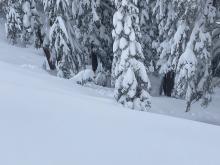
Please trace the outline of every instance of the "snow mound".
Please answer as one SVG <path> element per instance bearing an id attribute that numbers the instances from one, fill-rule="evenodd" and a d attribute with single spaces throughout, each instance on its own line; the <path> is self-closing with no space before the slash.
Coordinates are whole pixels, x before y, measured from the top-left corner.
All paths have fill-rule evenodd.
<path id="1" fill-rule="evenodd" d="M 94 80 L 95 75 L 94 73 L 91 69 L 88 69 L 84 70 L 80 72 L 71 79 L 73 81 L 77 83 L 78 84 L 83 85 L 89 82 L 95 81 Z"/>

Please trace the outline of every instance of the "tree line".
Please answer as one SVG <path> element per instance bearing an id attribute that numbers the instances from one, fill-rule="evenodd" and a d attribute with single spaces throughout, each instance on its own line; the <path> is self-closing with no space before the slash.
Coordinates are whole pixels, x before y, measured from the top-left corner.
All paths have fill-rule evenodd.
<path id="1" fill-rule="evenodd" d="M 213 87 L 212 83 L 213 77 L 219 77 L 220 62 L 219 53 L 213 53 L 213 35 L 215 30 L 218 6 L 218 3 L 214 0 L 105 0 L 8 0 L 1 3 L 5 6 L 6 23 L 5 26 L 8 41 L 12 44 L 18 44 L 24 46 L 33 45 L 38 49 L 43 49 L 50 69 L 55 70 L 58 76 L 64 78 L 69 79 L 91 67 L 95 75 L 93 80 L 96 84 L 115 88 L 115 99 L 120 103 L 127 107 L 144 111 L 150 108 L 151 104 L 150 98 L 151 92 L 151 79 L 149 75 L 153 75 L 157 77 L 162 77 L 161 86 L 161 94 L 168 96 L 187 100 L 186 111 L 189 111 L 192 103 L 199 100 L 203 100 L 201 105 L 206 106 L 211 100 L 211 95 L 213 92 Z"/>

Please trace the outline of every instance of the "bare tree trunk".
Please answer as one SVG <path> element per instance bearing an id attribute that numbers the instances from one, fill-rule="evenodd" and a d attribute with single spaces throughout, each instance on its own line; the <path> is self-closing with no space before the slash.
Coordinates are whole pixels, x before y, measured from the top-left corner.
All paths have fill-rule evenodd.
<path id="1" fill-rule="evenodd" d="M 166 73 L 163 79 L 163 87 L 164 95 L 168 96 L 169 97 L 173 96 L 172 95 L 172 93 L 174 86 L 175 75 L 173 71 L 168 71 L 170 72 Z"/>
<path id="2" fill-rule="evenodd" d="M 43 44 L 44 40 L 43 42 L 43 39 L 40 28 L 39 27 L 38 32 L 37 34 L 40 40 L 43 50 L 47 60 L 48 64 L 50 68 L 50 70 L 55 70 L 56 69 L 56 65 L 55 64 L 51 59 L 51 53 L 49 49 L 50 48 L 45 47 Z"/>
<path id="3" fill-rule="evenodd" d="M 95 73 L 98 67 L 98 63 L 97 54 L 96 55 L 97 52 L 92 42 L 91 49 L 91 55 L 92 65 L 92 69 L 94 72 Z"/>

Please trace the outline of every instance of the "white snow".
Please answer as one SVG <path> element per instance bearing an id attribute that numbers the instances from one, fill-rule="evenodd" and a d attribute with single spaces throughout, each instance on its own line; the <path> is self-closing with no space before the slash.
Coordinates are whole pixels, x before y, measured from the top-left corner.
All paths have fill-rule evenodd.
<path id="1" fill-rule="evenodd" d="M 31 14 L 31 7 L 30 2 L 26 1 L 23 5 L 22 7 L 24 14 L 23 19 L 23 23 L 24 27 L 28 28 L 31 24 L 30 20 Z"/>
<path id="2" fill-rule="evenodd" d="M 128 42 L 124 37 L 120 38 L 119 47 L 119 48 L 123 50 L 128 44 Z M 117 44 L 117 41 L 116 42 Z"/>
<path id="3" fill-rule="evenodd" d="M 84 70 L 80 72 L 72 78 L 72 81 L 77 83 L 80 84 L 84 85 L 85 83 L 89 82 L 94 81 L 95 74 L 94 74 L 93 70 L 89 69 L 85 69 L 87 70 Z"/>
<path id="4" fill-rule="evenodd" d="M 111 89 L 99 87 L 93 85 L 84 87 L 75 84 L 71 81 L 58 78 L 51 75 L 42 69 L 42 65 L 44 58 L 41 51 L 37 51 L 30 48 L 22 48 L 11 46 L 5 41 L 3 33 L 0 32 L 0 147 L 0 165 L 7 165 L 108 165 L 208 165 L 220 165 L 219 153 L 220 145 L 220 127 L 203 123 L 145 112 L 134 111 L 124 108 L 115 102 L 113 98 L 113 92 Z M 220 114 L 218 109 L 220 96 L 220 89 L 216 89 L 216 94 L 211 104 L 207 110 L 201 110 L 199 104 L 193 105 L 191 112 L 185 113 L 185 105 L 184 101 L 162 97 L 152 98 L 152 107 L 151 112 L 171 115 L 204 122 L 220 125 Z"/>

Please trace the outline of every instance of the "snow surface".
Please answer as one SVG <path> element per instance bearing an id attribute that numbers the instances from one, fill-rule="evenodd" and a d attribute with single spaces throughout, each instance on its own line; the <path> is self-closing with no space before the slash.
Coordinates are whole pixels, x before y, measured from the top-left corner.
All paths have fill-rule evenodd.
<path id="1" fill-rule="evenodd" d="M 112 89 L 104 88 L 89 84 L 85 87 L 74 84 L 73 82 L 55 77 L 43 70 L 42 65 L 44 58 L 41 51 L 37 51 L 31 48 L 21 48 L 8 45 L 4 38 L 4 36 L 0 31 L 0 147 L 0 165 L 7 165 L 116 165 L 216 165 L 220 164 L 219 152 L 220 146 L 220 127 L 204 123 L 144 112 L 135 111 L 124 108 L 114 101 Z M 163 97 L 156 97 L 152 98 L 152 107 L 151 112 L 171 115 L 204 122 L 216 124 L 220 125 L 220 114 L 218 109 L 220 97 L 220 90 L 216 89 L 216 95 L 212 103 L 206 110 L 202 110 L 198 104 L 193 105 L 191 113 L 185 113 L 185 102 L 180 100 Z"/>

